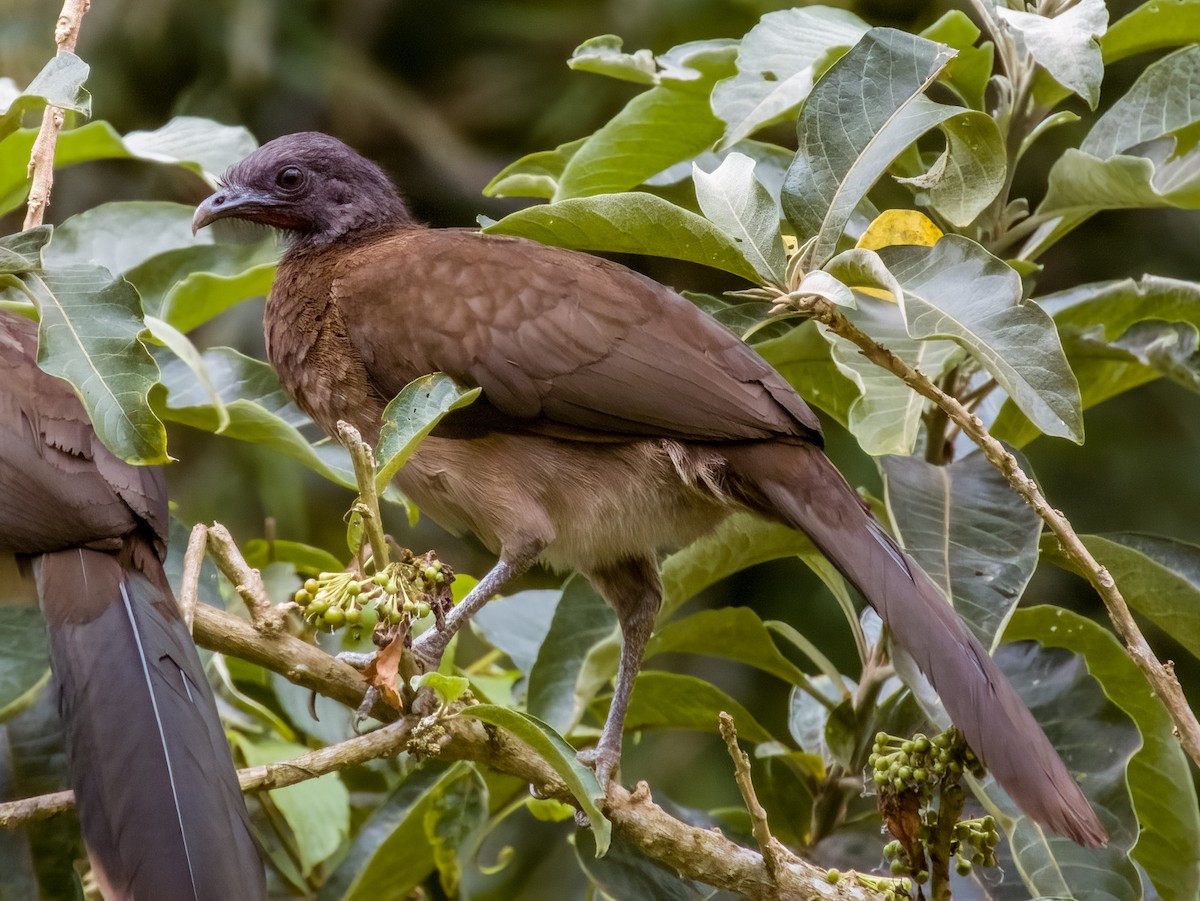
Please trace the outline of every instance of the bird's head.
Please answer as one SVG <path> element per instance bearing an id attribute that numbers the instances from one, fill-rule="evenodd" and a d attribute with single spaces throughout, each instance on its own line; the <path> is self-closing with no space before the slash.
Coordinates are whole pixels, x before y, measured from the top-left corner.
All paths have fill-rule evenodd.
<path id="1" fill-rule="evenodd" d="M 353 232 L 412 222 L 411 216 L 385 171 L 335 138 L 315 131 L 282 136 L 264 145 L 226 171 L 220 188 L 198 206 L 193 219 L 193 232 L 220 219 L 235 218 L 281 229 L 293 243 L 324 244 Z"/>

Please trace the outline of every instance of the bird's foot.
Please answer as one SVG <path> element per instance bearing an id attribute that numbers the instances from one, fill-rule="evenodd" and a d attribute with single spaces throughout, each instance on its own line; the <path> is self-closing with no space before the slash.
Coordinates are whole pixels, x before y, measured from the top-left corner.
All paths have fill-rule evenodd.
<path id="1" fill-rule="evenodd" d="M 413 642 L 411 649 L 412 655 L 422 672 L 430 672 L 438 669 L 443 655 L 449 642 L 449 638 L 435 626 L 424 633 Z"/>
<path id="2" fill-rule="evenodd" d="M 580 750 L 576 755 L 577 760 L 595 771 L 598 781 L 603 789 L 607 788 L 608 783 L 614 779 L 620 763 L 620 748 L 606 747 L 602 741 L 597 746 Z"/>
<path id="3" fill-rule="evenodd" d="M 356 734 L 362 734 L 362 726 L 370 717 L 373 709 L 380 696 L 378 688 L 373 685 L 369 685 L 364 693 L 363 699 L 355 712 L 352 722 L 352 728 Z"/>

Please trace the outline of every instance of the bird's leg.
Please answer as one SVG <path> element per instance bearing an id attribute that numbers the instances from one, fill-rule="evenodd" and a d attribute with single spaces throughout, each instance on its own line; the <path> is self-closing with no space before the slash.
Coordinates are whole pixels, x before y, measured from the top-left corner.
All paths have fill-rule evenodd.
<path id="1" fill-rule="evenodd" d="M 412 652 L 427 672 L 436 669 L 447 646 L 454 635 L 470 618 L 509 583 L 527 571 L 536 560 L 541 550 L 541 545 L 527 547 L 516 554 L 505 554 L 465 597 L 446 614 L 441 628 L 430 628 L 413 642 Z"/>
<path id="2" fill-rule="evenodd" d="M 592 571 L 589 576 L 595 588 L 616 611 L 622 633 L 623 643 L 610 710 L 596 747 L 578 752 L 578 760 L 594 768 L 601 786 L 606 786 L 619 767 L 624 724 L 636 677 L 641 667 L 643 654 L 661 604 L 661 587 L 655 562 L 648 559 L 630 561 L 605 569 Z"/>

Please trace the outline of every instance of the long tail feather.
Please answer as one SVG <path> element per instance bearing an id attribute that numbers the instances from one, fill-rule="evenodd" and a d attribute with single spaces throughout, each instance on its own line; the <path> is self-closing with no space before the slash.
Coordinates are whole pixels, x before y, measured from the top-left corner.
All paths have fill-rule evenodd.
<path id="1" fill-rule="evenodd" d="M 53 670 L 60 686 L 60 705 L 67 727 L 68 752 L 84 835 L 95 868 L 113 897 L 143 901 L 222 901 L 265 897 L 263 870 L 253 840 L 229 748 L 197 653 L 172 597 L 140 572 L 123 569 L 116 556 L 86 548 L 43 555 L 38 572 L 39 591 L 49 629 Z"/>
<path id="2" fill-rule="evenodd" d="M 730 465 L 750 502 L 807 534 L 827 558 L 854 584 L 887 624 L 897 645 L 911 656 L 939 694 L 953 722 L 996 779 L 1028 816 L 1085 846 L 1103 844 L 1108 838 L 1096 815 L 1039 725 L 1005 676 L 923 572 L 894 543 L 821 450 L 809 445 L 773 443 L 744 446 L 730 454 Z"/>

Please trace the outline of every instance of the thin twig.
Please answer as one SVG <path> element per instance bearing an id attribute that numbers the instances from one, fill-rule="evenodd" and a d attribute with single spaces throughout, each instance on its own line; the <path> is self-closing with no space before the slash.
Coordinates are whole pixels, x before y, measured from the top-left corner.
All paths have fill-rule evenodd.
<path id="1" fill-rule="evenodd" d="M 808 297 L 803 302 L 815 318 L 837 334 L 855 343 L 868 359 L 899 377 L 914 390 L 938 404 L 972 441 L 980 447 L 988 461 L 1004 475 L 1014 489 L 1050 528 L 1067 554 L 1104 602 L 1116 630 L 1132 659 L 1141 669 L 1173 718 L 1183 749 L 1196 764 L 1200 766 L 1200 726 L 1173 672 L 1158 660 L 1134 620 L 1124 599 L 1108 571 L 1093 557 L 1062 513 L 1052 508 L 1034 481 L 1022 471 L 1014 456 L 988 432 L 979 418 L 971 414 L 958 400 L 942 391 L 930 380 L 856 327 L 829 302 L 819 297 Z"/>
<path id="2" fill-rule="evenodd" d="M 732 717 L 722 710 L 719 715 L 719 728 L 735 768 L 735 779 L 750 817 L 752 833 L 759 847 L 768 870 L 778 882 L 781 878 L 785 869 L 794 857 L 785 846 L 774 838 L 770 831 L 766 812 L 757 797 L 752 780 L 749 757 L 738 745 L 735 725 Z"/>
<path id="3" fill-rule="evenodd" d="M 386 538 L 383 531 L 375 478 L 376 466 L 372 449 L 364 442 L 356 427 L 339 420 L 337 427 L 339 439 L 351 454 L 359 490 L 359 504 L 355 504 L 355 510 L 362 518 L 366 535 L 374 560 L 374 570 L 378 572 L 387 566 L 389 558 Z"/>
<path id="4" fill-rule="evenodd" d="M 208 528 L 201 523 L 197 523 L 191 531 L 184 557 L 180 589 L 178 601 L 183 617 L 189 631 L 192 631 L 198 594 L 199 579 L 207 542 Z"/>
<path id="5" fill-rule="evenodd" d="M 27 174 L 32 182 L 27 203 L 27 211 L 23 226 L 26 230 L 42 225 L 45 209 L 48 205 L 53 183 L 54 158 L 57 139 L 64 122 L 65 114 L 62 109 L 48 104 L 44 111 L 42 123 L 32 148 Z M 65 0 L 56 25 L 55 38 L 58 53 L 74 52 L 82 19 L 90 7 L 92 0 Z"/>
<path id="6" fill-rule="evenodd" d="M 271 604 L 260 572 L 248 565 L 226 527 L 215 521 L 207 530 L 207 548 L 218 568 L 226 577 L 247 606 L 252 622 L 256 628 L 268 630 L 279 630 L 283 624 L 282 616 Z"/>

